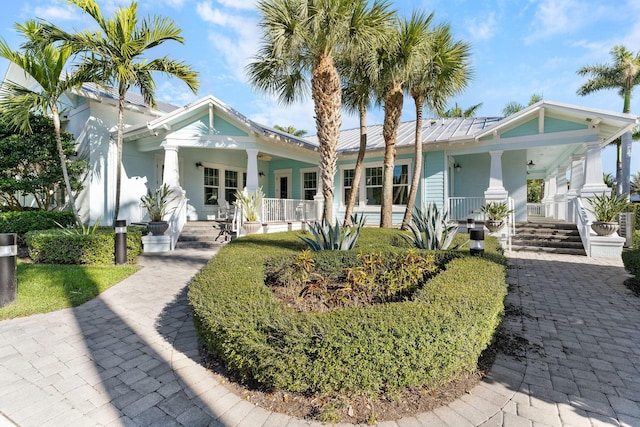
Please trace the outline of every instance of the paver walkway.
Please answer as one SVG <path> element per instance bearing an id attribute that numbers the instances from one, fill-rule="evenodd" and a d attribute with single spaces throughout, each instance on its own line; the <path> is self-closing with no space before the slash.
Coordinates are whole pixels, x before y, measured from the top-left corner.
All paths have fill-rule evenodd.
<path id="1" fill-rule="evenodd" d="M 142 270 L 83 306 L 53 313 L 0 322 L 0 426 L 184 425 L 243 426 L 297 426 L 320 425 L 264 410 L 227 391 L 198 361 L 197 343 L 186 300 L 186 282 L 215 252 L 189 249 L 141 258 Z M 627 276 L 619 260 L 591 259 L 584 257 L 518 253 L 511 256 L 508 279 L 512 287 L 507 302 L 510 314 L 505 321 L 506 332 L 529 344 L 525 357 L 499 356 L 488 377 L 464 397 L 435 411 L 379 424 L 386 426 L 588 426 L 611 425 L 640 426 L 640 298 L 635 297 L 621 284 Z"/>

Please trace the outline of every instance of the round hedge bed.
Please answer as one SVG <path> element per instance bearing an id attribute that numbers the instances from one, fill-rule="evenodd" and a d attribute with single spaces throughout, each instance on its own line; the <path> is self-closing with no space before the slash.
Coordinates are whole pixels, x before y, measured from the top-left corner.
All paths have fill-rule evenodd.
<path id="1" fill-rule="evenodd" d="M 444 259 L 450 260 L 443 271 L 429 280 L 407 301 L 336 310 L 326 313 L 298 312 L 280 303 L 264 283 L 264 262 L 271 257 L 299 254 L 305 247 L 294 232 L 251 236 L 233 241 L 222 249 L 192 281 L 189 291 L 189 299 L 199 337 L 209 351 L 220 359 L 229 370 L 248 383 L 258 383 L 270 389 L 307 393 L 354 392 L 375 394 L 412 386 L 436 386 L 444 383 L 466 370 L 474 370 L 480 353 L 489 343 L 501 320 L 506 292 L 504 258 L 498 253 L 496 241 L 487 240 L 488 256 L 484 258 L 470 257 L 465 250 L 451 252 Z M 364 229 L 355 251 L 407 251 L 398 230 Z M 462 242 L 466 238 L 461 235 L 456 238 Z"/>

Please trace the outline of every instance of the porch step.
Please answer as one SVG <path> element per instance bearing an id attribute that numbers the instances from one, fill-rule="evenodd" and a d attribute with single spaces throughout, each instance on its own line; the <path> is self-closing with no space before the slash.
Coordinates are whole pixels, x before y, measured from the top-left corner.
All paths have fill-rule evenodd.
<path id="1" fill-rule="evenodd" d="M 512 239 L 512 251 L 526 251 L 565 254 L 582 255 L 586 255 L 582 243 L 577 227 L 571 223 L 562 221 L 547 221 L 537 220 L 524 223 L 520 223 L 516 224 L 516 232 Z"/>
<path id="2" fill-rule="evenodd" d="M 222 246 L 230 240 L 235 237 L 235 233 L 222 233 L 218 223 L 211 221 L 191 221 L 186 223 L 176 244 L 176 248 L 209 248 Z"/>

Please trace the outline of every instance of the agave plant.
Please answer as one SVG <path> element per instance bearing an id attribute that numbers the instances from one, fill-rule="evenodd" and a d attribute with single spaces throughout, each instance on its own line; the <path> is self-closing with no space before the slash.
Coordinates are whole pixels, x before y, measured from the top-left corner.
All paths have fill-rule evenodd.
<path id="1" fill-rule="evenodd" d="M 412 223 L 408 224 L 413 234 L 412 236 L 404 236 L 407 241 L 419 249 L 438 250 L 443 250 L 449 247 L 459 227 L 453 224 L 448 221 L 448 212 L 444 211 L 440 212 L 435 203 L 430 203 L 426 208 L 416 209 L 412 212 Z"/>
<path id="2" fill-rule="evenodd" d="M 359 236 L 360 232 L 366 221 L 366 216 L 356 214 L 351 216 L 351 221 L 352 225 L 347 227 L 341 227 L 338 220 L 332 225 L 326 222 L 321 223 L 308 223 L 310 231 L 314 238 L 299 236 L 309 247 L 312 251 L 331 250 L 352 250 Z"/>

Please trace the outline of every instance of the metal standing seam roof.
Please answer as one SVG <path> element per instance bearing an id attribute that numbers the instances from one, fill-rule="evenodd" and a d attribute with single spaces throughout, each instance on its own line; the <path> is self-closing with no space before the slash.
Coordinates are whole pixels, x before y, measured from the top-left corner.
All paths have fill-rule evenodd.
<path id="1" fill-rule="evenodd" d="M 117 101 L 119 98 L 116 88 L 109 88 L 98 85 L 94 83 L 82 83 L 82 90 L 88 92 L 96 94 L 100 96 L 109 98 Z M 129 104 L 147 108 L 151 108 L 144 102 L 144 98 L 139 94 L 129 91 L 125 96 L 125 102 Z M 162 101 L 156 100 L 156 105 L 155 109 L 163 113 L 167 113 L 175 110 L 181 107 L 179 107 Z"/>
<path id="2" fill-rule="evenodd" d="M 422 140 L 423 144 L 442 142 L 458 139 L 471 139 L 481 132 L 501 121 L 501 117 L 482 117 L 478 118 L 432 118 L 423 119 L 422 134 Z M 360 132 L 359 128 L 341 131 L 338 146 L 338 152 L 352 152 L 359 150 L 360 138 Z M 415 134 L 415 121 L 407 121 L 400 124 L 397 135 L 396 147 L 413 145 Z M 382 133 L 383 124 L 367 126 L 367 149 L 381 149 L 385 147 L 384 137 Z M 313 136 L 306 138 L 313 144 L 318 145 L 317 136 Z"/>

